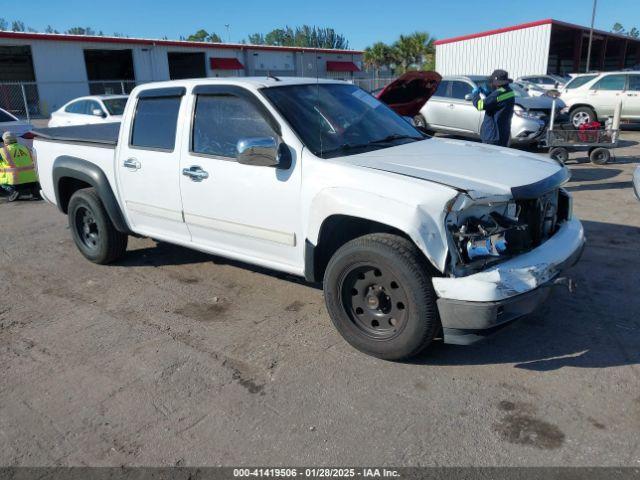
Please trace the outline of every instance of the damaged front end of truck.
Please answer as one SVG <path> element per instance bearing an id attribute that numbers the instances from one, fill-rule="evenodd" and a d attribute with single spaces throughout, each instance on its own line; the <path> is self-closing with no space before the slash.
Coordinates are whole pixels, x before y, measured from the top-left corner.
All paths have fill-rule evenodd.
<path id="1" fill-rule="evenodd" d="M 472 191 L 460 192 L 446 207 L 445 227 L 449 249 L 449 253 L 445 276 L 433 280 L 444 330 L 445 342 L 465 344 L 472 343 L 532 311 L 547 298 L 551 286 L 566 285 L 571 290 L 574 284 L 569 278 L 559 276 L 562 271 L 576 263 L 582 252 L 585 241 L 582 225 L 572 215 L 572 198 L 562 186 L 569 178 L 569 172 L 564 168 L 555 175 L 537 184 L 513 188 L 511 195 L 486 195 Z"/>

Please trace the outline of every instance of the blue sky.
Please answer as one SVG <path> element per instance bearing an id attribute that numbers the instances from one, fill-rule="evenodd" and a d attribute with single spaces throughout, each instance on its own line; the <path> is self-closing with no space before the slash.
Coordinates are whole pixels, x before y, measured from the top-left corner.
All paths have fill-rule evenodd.
<path id="1" fill-rule="evenodd" d="M 590 24 L 592 2 L 588 0 L 527 0 L 523 1 L 421 0 L 383 1 L 341 0 L 213 0 L 209 1 L 183 0 L 179 2 L 166 0 L 28 0 L 11 2 L 11 8 L 1 8 L 0 15 L 9 20 L 19 19 L 37 29 L 43 29 L 49 24 L 61 31 L 73 26 L 90 26 L 109 34 L 118 32 L 137 37 L 172 38 L 190 34 L 200 28 L 216 32 L 226 39 L 226 24 L 230 24 L 231 41 L 239 41 L 249 33 L 266 32 L 278 26 L 308 24 L 333 27 L 349 39 L 351 47 L 359 49 L 379 40 L 391 42 L 400 34 L 420 30 L 428 31 L 437 38 L 445 38 L 547 18 L 551 18 L 584 25 Z M 599 0 L 596 21 L 596 28 L 609 30 L 616 20 L 629 28 L 635 25 L 640 29 L 640 0 Z"/>

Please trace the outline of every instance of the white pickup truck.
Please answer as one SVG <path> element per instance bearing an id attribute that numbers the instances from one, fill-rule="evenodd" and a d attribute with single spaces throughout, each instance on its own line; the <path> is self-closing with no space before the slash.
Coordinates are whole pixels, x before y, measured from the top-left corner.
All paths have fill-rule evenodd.
<path id="1" fill-rule="evenodd" d="M 435 337 L 454 344 L 470 344 L 533 310 L 546 299 L 553 285 L 568 282 L 560 273 L 578 260 L 585 242 L 582 225 L 572 214 L 571 198 L 561 185 L 570 178 L 567 169 L 555 161 L 523 152 L 462 141 L 428 137 L 360 88 L 341 81 L 267 78 L 183 80 L 139 86 L 131 93 L 121 124 L 44 129 L 37 131 L 34 146 L 43 196 L 68 215 L 70 230 L 80 252 L 92 262 L 107 264 L 125 255 L 128 235 L 141 235 L 305 277 L 309 282 L 323 282 L 327 308 L 334 325 L 348 342 L 366 353 L 386 359 L 406 359 L 423 351 Z"/>

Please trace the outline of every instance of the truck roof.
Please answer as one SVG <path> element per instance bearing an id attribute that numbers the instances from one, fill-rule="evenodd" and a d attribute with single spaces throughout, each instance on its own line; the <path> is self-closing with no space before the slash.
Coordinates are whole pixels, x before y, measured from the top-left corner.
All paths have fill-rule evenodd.
<path id="1" fill-rule="evenodd" d="M 183 86 L 188 88 L 199 85 L 214 85 L 219 84 L 249 86 L 255 88 L 264 88 L 288 85 L 295 85 L 314 84 L 318 83 L 325 84 L 331 83 L 340 84 L 344 84 L 348 82 L 340 80 L 327 79 L 311 77 L 271 77 L 262 76 L 258 77 L 211 77 L 168 81 L 149 83 L 141 85 L 137 89 L 144 90 L 150 88 L 179 87 Z"/>

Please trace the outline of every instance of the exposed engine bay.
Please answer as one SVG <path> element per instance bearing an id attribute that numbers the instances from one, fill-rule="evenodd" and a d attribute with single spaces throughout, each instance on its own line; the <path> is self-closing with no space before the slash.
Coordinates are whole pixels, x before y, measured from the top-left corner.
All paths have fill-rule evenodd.
<path id="1" fill-rule="evenodd" d="M 540 245 L 557 231 L 561 223 L 570 218 L 571 212 L 570 198 L 564 189 L 559 188 L 551 191 L 537 198 L 505 201 L 498 199 L 488 199 L 482 202 L 474 201 L 462 194 L 452 203 L 446 222 L 450 245 L 450 273 L 456 276 L 464 276 L 484 269 L 489 266 L 530 250 Z"/>

